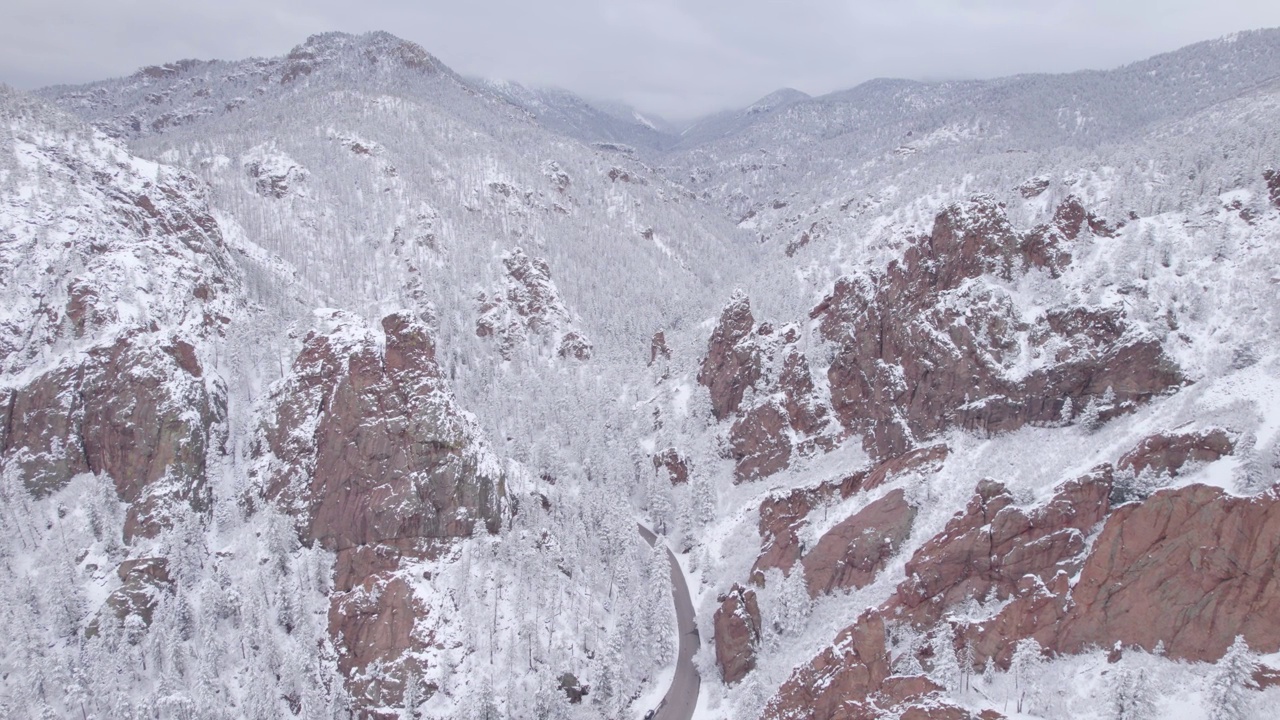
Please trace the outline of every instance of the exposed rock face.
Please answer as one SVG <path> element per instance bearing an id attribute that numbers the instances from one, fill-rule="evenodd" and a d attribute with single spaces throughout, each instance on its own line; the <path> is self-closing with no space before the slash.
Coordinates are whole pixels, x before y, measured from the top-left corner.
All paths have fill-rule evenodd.
<path id="1" fill-rule="evenodd" d="M 786 494 L 767 497 L 760 505 L 759 529 L 762 540 L 762 551 L 752 568 L 751 581 L 763 586 L 765 571 L 775 567 L 787 574 L 805 552 L 798 535 L 808 520 L 809 512 L 823 503 L 845 499 L 862 490 L 872 490 L 895 477 L 906 473 L 935 471 L 948 454 L 948 446 L 940 444 L 931 447 L 919 449 L 851 475 L 836 482 L 825 483 L 816 487 L 796 489 Z"/>
<path id="2" fill-rule="evenodd" d="M 1264 653 L 1280 649 L 1280 634 L 1268 619 L 1280 606 L 1280 595 L 1269 573 L 1280 544 L 1280 500 L 1274 491 L 1255 498 L 1235 498 L 1209 487 L 1195 485 L 1156 493 L 1145 501 L 1121 506 L 1112 513 L 1094 544 L 1073 587 L 1065 570 L 1044 582 L 1034 577 L 1022 578 L 1012 600 L 992 619 L 966 628 L 980 662 L 987 656 L 1006 666 L 1018 639 L 1032 637 L 1056 653 L 1078 653 L 1092 646 L 1110 647 L 1117 643 L 1151 650 L 1162 641 L 1169 657 L 1211 662 L 1221 657 L 1236 635 L 1243 634 L 1253 648 Z"/>
<path id="3" fill-rule="evenodd" d="M 928 627 L 942 618 L 947 608 L 971 598 L 1011 598 L 1024 576 L 1032 575 L 1046 581 L 1062 569 L 1077 569 L 1088 532 L 1108 514 L 1112 472 L 1107 465 L 1081 478 L 1062 484 L 1048 503 L 1027 511 L 1017 507 L 1007 489 L 996 481 L 982 480 L 965 511 L 951 520 L 943 532 L 920 547 L 904 567 L 907 577 L 884 607 L 886 616 L 908 621 L 919 627 Z"/>
<path id="4" fill-rule="evenodd" d="M 688 483 L 689 477 L 689 462 L 674 446 L 663 450 L 653 456 L 652 461 L 655 471 L 660 472 L 665 472 L 667 478 L 672 485 Z"/>
<path id="5" fill-rule="evenodd" d="M 1016 188 L 1024 199 L 1030 199 L 1040 196 L 1050 185 L 1050 181 L 1049 177 L 1039 176 L 1027 180 Z"/>
<path id="6" fill-rule="evenodd" d="M 736 683 L 755 668 L 756 656 L 761 634 L 761 621 L 755 591 L 735 584 L 721 600 L 721 604 L 714 615 L 716 661 L 721 670 L 724 683 L 731 685 Z"/>
<path id="7" fill-rule="evenodd" d="M 862 587 L 869 584 L 910 535 L 917 509 L 908 503 L 902 490 L 895 489 L 829 530 L 802 559 L 809 596 Z"/>
<path id="8" fill-rule="evenodd" d="M 789 464 L 792 452 L 792 445 L 786 431 L 788 424 L 786 411 L 777 402 L 767 402 L 754 408 L 735 422 L 730 431 L 731 455 L 736 462 L 735 478 L 738 482 L 766 477 L 786 468 Z"/>
<path id="9" fill-rule="evenodd" d="M 1057 247 L 1089 224 L 1088 216 L 1077 218 L 1075 206 L 1064 204 L 1058 222 L 1070 232 L 1054 227 L 1019 237 L 996 202 L 982 197 L 949 207 L 937 216 L 931 234 L 920 239 L 882 274 L 840 278 L 831 294 L 811 312 L 824 338 L 840 346 L 828 372 L 833 410 L 846 429 L 862 434 L 867 451 L 877 457 L 892 457 L 939 431 L 955 426 L 982 432 L 1006 432 L 1028 424 L 1057 423 L 1069 399 L 1076 414 L 1105 397 L 1114 399 L 1102 412 L 1117 414 L 1181 384 L 1183 377 L 1155 339 L 1131 326 L 1119 311 L 1082 307 L 1058 307 L 1041 315 L 1025 316 L 1007 290 L 983 277 L 1008 278 L 1038 263 L 1053 266 L 1063 257 Z M 1030 347 L 1018 340 L 1024 332 Z"/>
<path id="10" fill-rule="evenodd" d="M 1280 171 L 1269 169 L 1263 172 L 1263 177 L 1267 187 L 1270 201 L 1275 207 L 1280 208 Z"/>
<path id="11" fill-rule="evenodd" d="M 269 402 L 272 411 L 263 424 L 253 451 L 260 460 L 254 471 L 265 496 L 297 515 L 304 538 L 336 550 L 399 540 L 468 537 L 480 526 L 496 532 L 501 518 L 501 476 L 488 464 L 486 451 L 476 444 L 477 431 L 455 406 L 434 359 L 434 346 L 424 326 L 407 314 L 392 314 L 381 321 L 386 338 L 385 352 L 380 352 L 375 337 L 352 317 L 337 312 L 333 333 L 309 335 L 288 377 L 273 388 Z"/>
<path id="12" fill-rule="evenodd" d="M 306 180 L 310 173 L 293 159 L 271 147 L 263 146 L 254 149 L 247 153 L 243 163 L 246 176 L 252 182 L 254 190 L 261 196 L 280 200 L 287 196 Z"/>
<path id="13" fill-rule="evenodd" d="M 1212 662 L 1221 656 L 1237 634 L 1242 634 L 1256 652 L 1269 653 L 1280 650 L 1280 629 L 1274 621 L 1280 611 L 1280 589 L 1273 576 L 1280 547 L 1280 495 L 1274 490 L 1254 498 L 1231 497 L 1217 488 L 1195 485 L 1156 493 L 1141 504 L 1123 505 L 1112 514 L 1096 541 L 1071 595 L 1073 606 L 1055 646 L 1062 652 L 1078 652 L 1093 642 L 1105 646 L 1117 641 L 1151 650 L 1162 640 L 1170 657 Z"/>
<path id="14" fill-rule="evenodd" d="M 594 347 L 581 332 L 571 331 L 564 334 L 561 338 L 558 353 L 560 358 L 572 359 L 584 362 L 592 358 Z"/>
<path id="15" fill-rule="evenodd" d="M 329 631 L 339 650 L 338 667 L 348 678 L 348 688 L 361 704 L 371 707 L 397 704 L 401 701 L 405 679 L 410 673 L 421 673 L 424 669 L 414 655 L 430 645 L 431 638 L 425 637 L 418 627 L 426 612 L 425 605 L 414 596 L 413 590 L 404 577 L 393 572 L 378 572 L 368 576 L 349 591 L 333 593 L 329 614 Z M 383 673 L 367 673 L 363 671 L 375 666 L 382 667 Z"/>
<path id="16" fill-rule="evenodd" d="M 1175 434 L 1157 434 L 1144 439 L 1136 448 L 1122 457 L 1117 464 L 1117 471 L 1131 471 L 1136 475 L 1146 472 L 1176 476 L 1187 463 L 1206 463 L 1215 461 L 1233 452 L 1235 444 L 1231 437 L 1220 428 L 1191 433 Z"/>
<path id="17" fill-rule="evenodd" d="M 755 323 L 747 296 L 739 291 L 724 309 L 708 344 L 707 352 L 696 380 L 710 390 L 712 411 L 717 420 L 723 420 L 738 410 L 746 390 L 754 385 L 761 375 L 761 363 L 758 350 L 754 345 L 741 342 L 750 336 Z"/>
<path id="18" fill-rule="evenodd" d="M 406 674 L 420 671 L 413 653 L 430 643 L 418 630 L 424 609 L 399 571 L 402 559 L 432 557 L 450 540 L 483 531 L 496 532 L 503 516 L 503 478 L 472 422 L 455 405 L 435 363 L 433 342 L 422 324 L 405 312 L 384 317 L 385 350 L 380 351 L 376 337 L 355 318 L 337 311 L 328 317 L 330 332 L 309 335 L 288 377 L 274 386 L 252 451 L 257 460 L 253 471 L 263 496 L 295 516 L 303 539 L 337 551 L 336 592 L 332 595 L 329 626 L 340 650 L 340 663 L 354 695 L 369 707 L 398 701 Z M 385 670 L 375 680 L 365 671 L 376 663 Z"/>
<path id="19" fill-rule="evenodd" d="M 671 357 L 671 352 L 667 344 L 664 331 L 659 330 L 655 332 L 651 340 L 651 353 L 648 365 L 653 365 L 660 357 L 669 360 Z"/>
<path id="20" fill-rule="evenodd" d="M 725 308 L 711 338 L 697 380 L 710 390 L 713 415 L 720 421 L 739 414 L 729 431 L 729 455 L 736 461 L 735 483 L 763 478 L 787 468 L 794 453 L 808 454 L 833 444 L 832 439 L 821 434 L 827 428 L 827 405 L 817 396 L 807 360 L 796 344 L 800 338 L 799 329 L 790 325 L 778 330 L 769 322 L 756 323 L 747 297 L 739 291 Z M 754 387 L 764 399 L 748 408 L 742 407 L 746 392 Z"/>
<path id="21" fill-rule="evenodd" d="M 92 349 L 78 362 L 70 361 L 37 377 L 29 385 L 11 392 L 5 417 L 7 432 L 0 447 L 5 464 L 15 463 L 28 490 L 39 497 L 60 490 L 74 475 L 87 472 L 109 476 L 121 500 L 128 503 L 124 538 L 155 535 L 164 525 L 173 502 L 183 501 L 199 512 L 207 509 L 209 501 L 205 470 L 208 453 L 221 449 L 226 412 L 224 391 L 205 382 L 192 345 L 170 335 L 135 331 L 124 335 L 113 343 Z"/>
<path id="22" fill-rule="evenodd" d="M 517 248 L 502 257 L 505 272 L 504 287 L 491 293 L 481 293 L 477 298 L 479 316 L 476 321 L 476 335 L 495 338 L 499 354 L 505 359 L 512 359 L 519 348 L 537 339 L 544 339 L 554 343 L 558 356 L 583 361 L 591 358 L 593 346 L 581 331 L 571 329 L 571 315 L 561 300 L 557 289 L 551 279 L 550 267 L 544 259 L 527 256 L 522 249 Z"/>
<path id="23" fill-rule="evenodd" d="M 133 618 L 143 627 L 149 627 L 162 593 L 172 592 L 172 582 L 168 570 L 168 561 L 163 558 L 141 558 L 123 562 L 116 571 L 123 585 L 109 594 L 97 617 L 90 623 L 85 632 L 87 637 L 93 637 L 102 632 L 102 622 L 115 622 L 120 627 L 128 630 Z"/>
<path id="24" fill-rule="evenodd" d="M 878 716 L 870 706 L 869 697 L 880 689 L 890 674 L 890 658 L 886 646 L 884 620 L 874 611 L 867 611 L 851 626 L 839 634 L 831 646 L 824 650 L 808 664 L 795 670 L 767 705 L 762 715 L 763 720 L 829 720 Z"/>

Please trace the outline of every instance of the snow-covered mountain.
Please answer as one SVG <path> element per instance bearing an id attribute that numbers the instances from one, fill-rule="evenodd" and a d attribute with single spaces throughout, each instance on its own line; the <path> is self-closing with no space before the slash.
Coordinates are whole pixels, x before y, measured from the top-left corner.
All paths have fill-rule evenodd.
<path id="1" fill-rule="evenodd" d="M 656 716 L 721 718 L 1222 717 L 1266 717 L 1279 678 L 1280 378 L 1275 242 L 1280 230 L 1280 31 L 1253 31 L 1109 71 L 940 84 L 882 80 L 818 98 L 788 89 L 683 129 L 562 92 L 463 79 L 419 47 L 384 33 L 315 35 L 282 58 L 177 62 L 96 84 L 0 94 L 0 475 L 3 575 L 0 703 L 9 717 L 606 718 Z M 652 549 L 636 528 L 638 521 L 661 536 Z M 696 621 L 702 648 L 683 637 Z"/>

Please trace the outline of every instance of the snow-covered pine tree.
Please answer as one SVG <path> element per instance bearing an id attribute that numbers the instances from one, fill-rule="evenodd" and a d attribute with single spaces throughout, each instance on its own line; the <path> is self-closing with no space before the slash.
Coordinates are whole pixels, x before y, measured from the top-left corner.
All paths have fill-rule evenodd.
<path id="1" fill-rule="evenodd" d="M 962 681 L 961 670 L 952 638 L 952 631 L 949 624 L 943 623 L 931 638 L 930 646 L 933 653 L 933 661 L 929 677 L 953 695 L 962 689 Z"/>
<path id="2" fill-rule="evenodd" d="M 1210 680 L 1207 697 L 1210 720 L 1248 720 L 1250 697 L 1248 690 L 1257 686 L 1253 678 L 1256 667 L 1256 662 L 1245 638 L 1241 635 L 1236 637 L 1233 643 L 1217 664 L 1216 669 Z"/>
<path id="3" fill-rule="evenodd" d="M 1027 638 L 1018 642 L 1010 664 L 1010 673 L 1013 677 L 1016 703 L 1017 712 L 1029 712 L 1040 704 L 1040 670 L 1044 660 L 1042 646 L 1033 638 Z"/>
<path id="4" fill-rule="evenodd" d="M 1110 717 L 1114 720 L 1151 720 L 1155 718 L 1157 710 L 1149 676 L 1144 668 L 1133 669 L 1122 663 L 1114 672 L 1108 686 L 1108 698 L 1110 706 Z"/>

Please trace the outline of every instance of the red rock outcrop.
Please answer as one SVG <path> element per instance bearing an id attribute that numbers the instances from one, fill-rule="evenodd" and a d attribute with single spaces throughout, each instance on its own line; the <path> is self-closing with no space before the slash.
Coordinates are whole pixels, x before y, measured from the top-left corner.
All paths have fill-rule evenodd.
<path id="1" fill-rule="evenodd" d="M 1049 177 L 1038 176 L 1029 179 L 1025 181 L 1016 188 L 1024 199 L 1031 199 L 1040 196 L 1051 185 Z"/>
<path id="2" fill-rule="evenodd" d="M 738 410 L 746 390 L 754 385 L 760 378 L 762 369 L 759 349 L 753 344 L 741 342 L 750 337 L 755 322 L 748 297 L 739 290 L 725 307 L 709 341 L 707 354 L 702 362 L 697 381 L 709 389 L 713 414 L 717 420 L 723 420 Z"/>
<path id="3" fill-rule="evenodd" d="M 673 485 L 688 483 L 689 477 L 689 462 L 675 447 L 669 447 L 652 456 L 652 461 L 655 471 L 660 472 L 665 471 L 668 481 Z"/>
<path id="4" fill-rule="evenodd" d="M 1020 237 L 1009 223 L 1002 208 L 987 197 L 948 207 L 936 217 L 931 234 L 919 239 L 883 273 L 841 278 L 827 297 L 810 313 L 824 338 L 840 347 L 828 371 L 832 409 L 846 429 L 863 435 L 865 448 L 875 457 L 891 457 L 906 451 L 921 440 L 953 426 L 986 433 L 1011 431 L 1027 424 L 1051 424 L 1059 421 L 1069 399 L 1075 415 L 1106 397 L 1110 404 L 1098 411 L 1115 415 L 1183 383 L 1182 375 L 1154 338 L 1135 329 L 1116 311 L 1082 307 L 1056 308 L 1028 323 L 1005 290 L 981 277 L 1009 278 L 1051 254 L 1042 232 Z M 1033 370 L 1013 372 L 1030 351 Z M 1023 332 L 1031 340 L 1029 350 L 1018 339 Z"/>
<path id="5" fill-rule="evenodd" d="M 581 333 L 577 331 L 570 331 L 562 335 L 557 353 L 560 358 L 572 359 L 584 362 L 592 358 L 594 350 L 592 343 Z"/>
<path id="6" fill-rule="evenodd" d="M 659 330 L 652 335 L 651 343 L 649 365 L 653 365 L 660 358 L 668 360 L 671 358 L 671 351 L 667 344 L 664 331 Z"/>
<path id="7" fill-rule="evenodd" d="M 910 535 L 917 509 L 907 502 L 903 490 L 896 489 L 869 504 L 825 533 L 812 550 L 805 554 L 802 561 L 809 595 L 815 597 L 822 594 L 862 587 L 870 583 Z"/>
<path id="8" fill-rule="evenodd" d="M 150 627 L 154 612 L 160 601 L 161 594 L 172 592 L 173 584 L 168 571 L 168 561 L 163 558 L 140 558 L 123 562 L 116 570 L 122 585 L 107 596 L 106 602 L 85 630 L 86 637 L 93 637 L 101 633 L 103 622 L 115 622 L 118 628 L 129 629 L 130 617 L 136 617 L 138 623 L 144 627 Z M 139 638 L 129 637 L 130 642 L 136 642 Z"/>
<path id="9" fill-rule="evenodd" d="M 1136 475 L 1148 471 L 1157 474 L 1165 474 L 1176 477 L 1187 463 L 1206 463 L 1215 461 L 1234 452 L 1235 444 L 1231 437 L 1220 428 L 1189 433 L 1173 434 L 1161 433 L 1146 438 L 1120 459 L 1116 466 L 1118 471 L 1131 471 Z"/>
<path id="10" fill-rule="evenodd" d="M 874 611 L 867 611 L 852 625 L 837 636 L 832 644 L 806 665 L 795 670 L 770 701 L 762 714 L 762 720 L 839 720 L 880 717 L 868 698 L 881 688 L 890 675 L 890 659 L 886 644 L 884 620 Z"/>
<path id="11" fill-rule="evenodd" d="M 789 464 L 792 452 L 792 443 L 787 433 L 788 417 L 784 408 L 776 402 L 768 401 L 751 409 L 733 424 L 730 431 L 730 455 L 736 461 L 735 472 L 735 482 L 749 481 L 769 476 L 786 468 Z"/>
<path id="12" fill-rule="evenodd" d="M 794 454 L 806 454 L 833 446 L 833 439 L 823 434 L 827 426 L 828 407 L 817 395 L 807 360 L 796 344 L 800 338 L 799 330 L 791 324 L 777 331 L 770 322 L 755 323 L 748 298 L 739 291 L 725 308 L 711 338 L 697 380 L 710 391 L 713 415 L 720 421 L 738 414 L 728 433 L 730 457 L 735 460 L 735 483 L 767 477 L 788 467 Z M 754 388 L 761 399 L 750 407 L 743 407 L 743 399 L 748 389 Z"/>
<path id="13" fill-rule="evenodd" d="M 1272 169 L 1266 169 L 1263 174 L 1263 178 L 1266 185 L 1271 203 L 1276 207 L 1280 209 L 1280 171 Z"/>
<path id="14" fill-rule="evenodd" d="M 411 674 L 420 674 L 425 669 L 415 655 L 430 646 L 430 637 L 424 637 L 419 624 L 427 612 L 425 605 L 415 597 L 412 587 L 403 577 L 393 572 L 379 572 L 367 576 L 356 586 L 345 592 L 335 592 L 331 597 L 329 616 L 329 631 L 339 649 L 338 666 L 348 679 L 348 688 L 361 705 L 369 707 L 394 706 L 401 702 L 405 679 Z M 382 672 L 372 673 L 364 671 L 377 666 Z"/>
<path id="15" fill-rule="evenodd" d="M 483 531 L 497 532 L 504 513 L 503 477 L 479 440 L 479 431 L 455 405 L 434 359 L 434 345 L 424 325 L 404 312 L 384 317 L 385 350 L 359 320 L 340 312 L 328 317 L 332 330 L 308 335 L 288 377 L 272 388 L 266 414 L 251 451 L 257 461 L 252 471 L 262 496 L 295 516 L 303 540 L 337 551 L 336 589 L 331 598 L 329 626 L 340 651 L 339 663 L 362 707 L 397 703 L 407 674 L 420 672 L 414 653 L 430 642 L 420 632 L 423 607 L 399 572 L 404 559 L 434 557 L 448 541 Z M 384 671 L 375 675 L 365 671 L 376 664 Z"/>
<path id="16" fill-rule="evenodd" d="M 6 432 L 1 448 L 5 464 L 16 464 L 28 490 L 39 497 L 57 491 L 79 473 L 103 474 L 113 482 L 119 498 L 128 504 L 124 531 L 126 542 L 137 536 L 154 536 L 165 525 L 172 503 L 182 501 L 201 512 L 209 506 L 206 472 L 207 455 L 221 447 L 226 413 L 223 393 L 203 381 L 201 365 L 190 343 L 159 332 L 133 331 L 37 377 L 29 384 L 12 392 L 8 401 Z"/>
<path id="17" fill-rule="evenodd" d="M 558 356 L 583 361 L 590 359 L 593 352 L 592 344 L 583 332 L 571 328 L 571 316 L 552 281 L 550 267 L 545 259 L 527 256 L 522 249 L 516 248 L 502 257 L 505 273 L 502 288 L 491 293 L 482 292 L 477 296 L 478 316 L 476 323 L 476 336 L 495 338 L 502 359 L 513 359 L 519 348 L 530 342 L 531 338 L 546 338 L 548 343 L 554 343 Z"/>
<path id="18" fill-rule="evenodd" d="M 906 473 L 935 471 L 948 454 L 947 445 L 939 445 L 918 449 L 833 482 L 827 482 L 815 487 L 796 489 L 784 495 L 771 495 L 762 502 L 759 511 L 759 530 L 762 540 L 761 553 L 754 564 L 751 575 L 752 582 L 763 586 L 765 570 L 777 568 L 788 574 L 795 563 L 801 559 L 804 549 L 799 539 L 799 532 L 808 521 L 808 515 L 815 507 L 828 502 L 843 500 L 862 490 L 872 490 L 893 478 Z"/>
<path id="19" fill-rule="evenodd" d="M 1120 506 L 1107 520 L 1073 586 L 1065 569 L 1045 581 L 1031 575 L 1020 580 L 1012 600 L 990 620 L 965 627 L 979 663 L 990 657 L 1006 668 L 1017 641 L 1031 637 L 1056 653 L 1079 653 L 1090 647 L 1135 646 L 1150 651 L 1163 642 L 1167 656 L 1195 661 L 1216 662 L 1237 635 L 1244 635 L 1254 649 L 1265 653 L 1280 649 L 1280 633 L 1269 619 L 1280 609 L 1280 587 L 1272 576 L 1275 556 L 1280 550 L 1280 498 L 1274 491 L 1254 498 L 1231 497 L 1214 488 L 1196 485 L 1156 493 L 1143 502 Z"/>
<path id="20" fill-rule="evenodd" d="M 1243 635 L 1255 651 L 1269 653 L 1280 650 L 1280 627 L 1274 621 L 1280 611 L 1280 582 L 1275 577 L 1276 558 L 1280 556 L 1280 496 L 1275 489 L 1253 498 L 1233 497 L 1216 488 L 1196 485 L 1158 492 L 1140 504 L 1123 505 L 1112 514 L 1095 542 L 1071 595 L 1073 606 L 1053 646 L 1060 652 L 1078 652 L 1092 644 L 1108 646 L 1118 642 L 1151 650 L 1162 640 L 1169 657 L 1211 662 L 1221 656 L 1237 634 Z"/>
<path id="21" fill-rule="evenodd" d="M 1020 583 L 1028 574 L 1046 582 L 1061 570 L 1079 568 L 1087 534 L 1108 514 L 1111 489 L 1111 469 L 1106 465 L 1081 478 L 1062 484 L 1047 504 L 1027 510 L 1016 507 L 1012 497 L 1002 484 L 988 479 L 981 482 L 966 509 L 951 520 L 943 531 L 919 548 L 905 566 L 906 578 L 883 607 L 886 617 L 927 628 L 940 620 L 948 608 L 971 598 L 1011 598 Z"/>
<path id="22" fill-rule="evenodd" d="M 714 616 L 716 663 L 720 667 L 724 683 L 731 685 L 736 683 L 755 668 L 757 651 L 761 636 L 761 620 L 755 591 L 736 584 L 720 599 L 721 603 Z"/>
<path id="23" fill-rule="evenodd" d="M 385 351 L 380 351 L 375 337 L 351 317 L 338 315 L 334 333 L 308 335 L 288 377 L 272 389 L 269 404 L 272 410 L 254 443 L 253 453 L 260 461 L 253 471 L 265 496 L 296 515 L 306 540 L 336 550 L 402 539 L 468 537 L 480 526 L 496 532 L 502 512 L 502 479 L 483 467 L 485 458 L 476 441 L 477 431 L 455 406 L 434 359 L 434 345 L 423 325 L 405 313 L 384 317 Z"/>

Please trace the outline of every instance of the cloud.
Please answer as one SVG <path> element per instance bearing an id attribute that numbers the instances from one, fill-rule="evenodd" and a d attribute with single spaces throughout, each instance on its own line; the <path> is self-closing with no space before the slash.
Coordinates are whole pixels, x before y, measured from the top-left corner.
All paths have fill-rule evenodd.
<path id="1" fill-rule="evenodd" d="M 475 0 L 466 3 L 414 0 L 368 0 L 360 3 L 332 0 L 230 0 L 203 4 L 157 0 L 7 0 L 0 21 L 0 80 L 23 87 L 82 82 L 127 74 L 142 66 L 189 57 L 230 59 L 281 54 L 313 32 L 386 30 L 418 43 L 462 73 L 564 87 L 587 96 L 620 99 L 661 115 L 687 117 L 749 102 L 785 85 L 816 94 L 846 88 L 875 77 L 966 78 L 1111 67 L 1237 30 L 1280 25 L 1280 8 L 1271 0 L 1128 0 L 1124 2 L 1083 0 L 896 0 L 547 0 Z"/>

